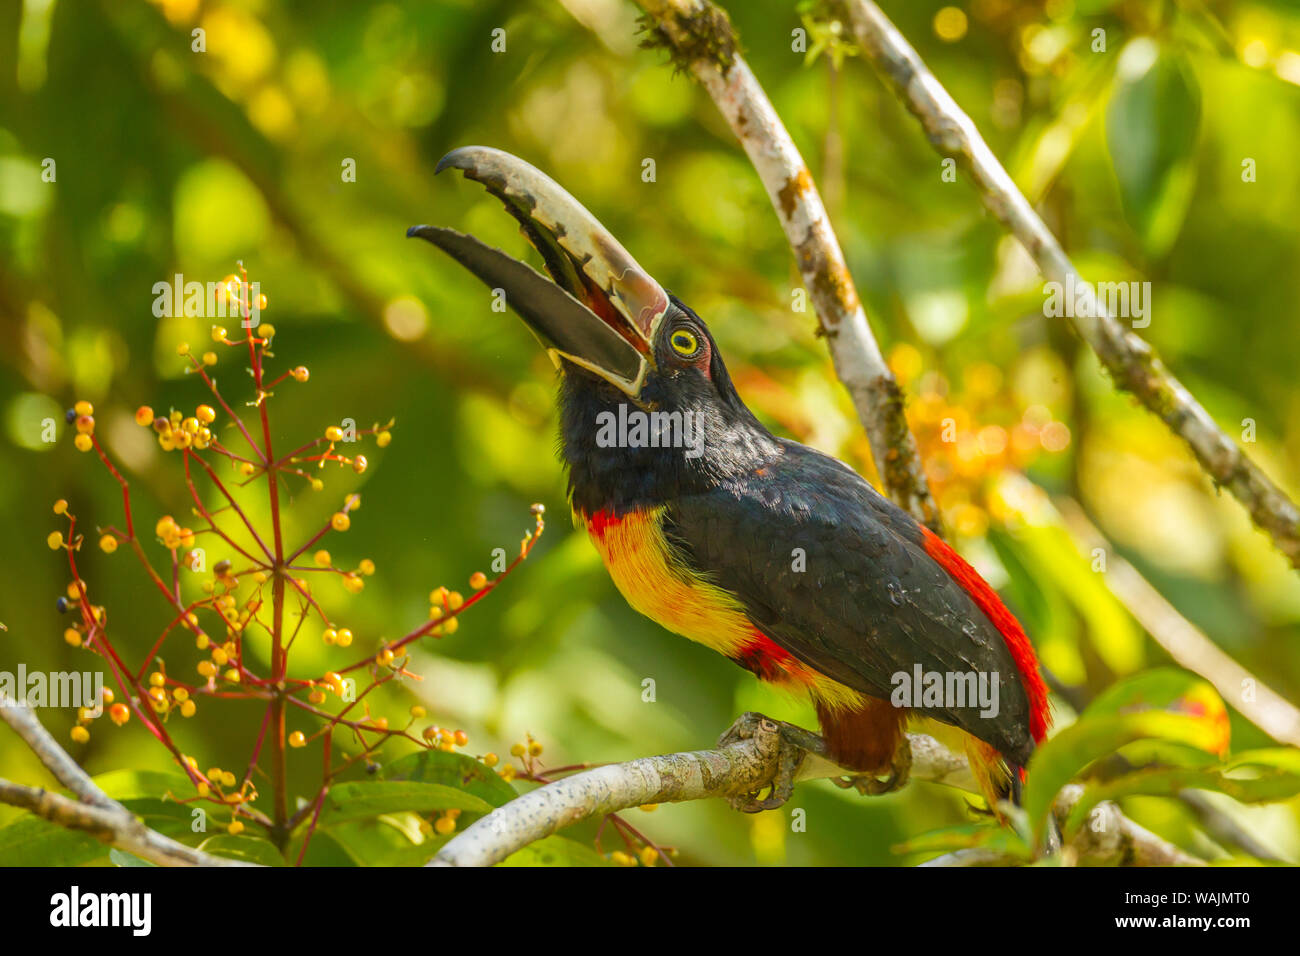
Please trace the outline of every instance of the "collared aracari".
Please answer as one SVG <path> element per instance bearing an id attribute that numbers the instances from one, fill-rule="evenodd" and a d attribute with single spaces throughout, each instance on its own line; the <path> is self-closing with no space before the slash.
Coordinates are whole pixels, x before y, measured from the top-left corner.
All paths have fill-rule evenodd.
<path id="1" fill-rule="evenodd" d="M 693 311 L 657 283 L 584 207 L 545 174 L 511 154 L 485 147 L 464 147 L 445 155 L 436 169 L 457 168 L 501 200 L 540 254 L 550 278 L 465 234 L 424 224 L 407 231 L 439 247 L 493 289 L 504 290 L 507 302 L 537 335 L 560 371 L 561 448 L 575 520 L 584 525 L 614 582 L 631 606 L 667 629 L 717 650 L 763 680 L 812 697 L 827 756 L 882 792 L 902 783 L 910 757 L 903 732 L 910 719 L 925 720 L 925 729 L 965 751 L 981 790 L 990 802 L 1018 790 L 1024 767 L 1050 725 L 1047 691 L 1026 632 L 983 578 L 942 539 L 883 496 L 846 464 L 801 444 L 772 435 L 740 400 L 710 331 Z M 694 425 L 697 442 L 599 440 L 602 423 L 627 419 L 629 408 L 665 428 L 677 414 Z M 937 674 L 946 693 L 927 694 L 918 686 L 910 706 L 896 706 L 900 682 Z M 969 675 L 983 676 L 997 693 L 995 707 L 977 701 Z"/>

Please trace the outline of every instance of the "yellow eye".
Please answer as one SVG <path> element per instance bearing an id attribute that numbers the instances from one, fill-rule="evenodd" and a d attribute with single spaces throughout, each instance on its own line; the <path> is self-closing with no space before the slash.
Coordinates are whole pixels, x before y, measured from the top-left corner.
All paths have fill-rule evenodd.
<path id="1" fill-rule="evenodd" d="M 671 334 L 670 343 L 673 349 L 680 355 L 687 357 L 694 355 L 698 350 L 699 346 L 696 336 L 687 329 L 678 329 Z"/>

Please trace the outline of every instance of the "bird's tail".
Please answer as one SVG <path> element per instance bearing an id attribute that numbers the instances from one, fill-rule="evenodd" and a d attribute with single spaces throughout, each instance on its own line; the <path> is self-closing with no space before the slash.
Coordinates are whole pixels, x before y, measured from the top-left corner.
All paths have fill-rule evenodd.
<path id="1" fill-rule="evenodd" d="M 1002 823 L 1006 822 L 998 807 L 1000 801 L 1009 799 L 1019 806 L 1021 775 L 1018 769 L 1009 767 L 997 749 L 969 734 L 964 734 L 964 745 L 966 756 L 977 786 L 989 807 Z"/>

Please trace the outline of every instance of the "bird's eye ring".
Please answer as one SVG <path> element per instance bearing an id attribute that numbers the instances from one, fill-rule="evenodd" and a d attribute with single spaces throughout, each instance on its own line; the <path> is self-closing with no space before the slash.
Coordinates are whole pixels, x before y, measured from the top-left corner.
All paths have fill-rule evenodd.
<path id="1" fill-rule="evenodd" d="M 699 351 L 699 344 L 696 336 L 690 331 L 683 327 L 672 332 L 670 339 L 670 343 L 675 352 L 684 357 L 691 357 Z"/>

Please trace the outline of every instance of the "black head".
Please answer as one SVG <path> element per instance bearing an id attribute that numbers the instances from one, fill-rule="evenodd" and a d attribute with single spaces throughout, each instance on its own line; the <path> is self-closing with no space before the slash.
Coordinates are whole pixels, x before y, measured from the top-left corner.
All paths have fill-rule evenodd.
<path id="1" fill-rule="evenodd" d="M 705 323 L 677 298 L 670 296 L 670 306 L 652 344 L 654 360 L 637 395 L 633 397 L 582 367 L 564 364 L 560 391 L 561 455 L 569 470 L 569 485 L 574 507 L 587 514 L 604 509 L 620 514 L 630 509 L 651 506 L 714 487 L 740 471 L 756 469 L 781 451 L 777 441 L 756 419 L 737 394 L 717 346 Z"/>
<path id="2" fill-rule="evenodd" d="M 465 147 L 447 155 L 437 168 L 456 166 L 500 198 L 542 256 L 550 278 L 467 235 L 439 227 L 417 226 L 407 232 L 436 244 L 492 288 L 503 290 L 508 303 L 539 337 L 561 372 L 561 455 L 568 466 L 574 507 L 586 513 L 608 508 L 620 513 L 714 486 L 739 470 L 758 468 L 781 448 L 739 399 L 710 331 L 697 315 L 652 279 L 590 213 L 550 178 L 511 154 L 482 147 Z"/>

